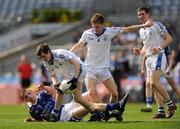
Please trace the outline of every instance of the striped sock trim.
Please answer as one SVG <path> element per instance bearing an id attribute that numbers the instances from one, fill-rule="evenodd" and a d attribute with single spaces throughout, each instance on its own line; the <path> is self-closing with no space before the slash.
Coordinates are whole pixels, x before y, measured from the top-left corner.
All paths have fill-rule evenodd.
<path id="1" fill-rule="evenodd" d="M 163 114 L 165 113 L 164 108 L 165 107 L 158 107 L 158 113 Z"/>
<path id="2" fill-rule="evenodd" d="M 170 100 L 166 102 L 167 106 L 169 107 L 173 106 L 173 104 L 172 100 Z"/>

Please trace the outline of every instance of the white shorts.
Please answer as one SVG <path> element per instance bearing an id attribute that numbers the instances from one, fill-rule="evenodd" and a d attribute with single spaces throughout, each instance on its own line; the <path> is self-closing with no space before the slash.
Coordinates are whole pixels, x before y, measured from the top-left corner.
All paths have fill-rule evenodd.
<path id="1" fill-rule="evenodd" d="M 81 106 L 79 104 L 73 101 L 71 103 L 65 104 L 61 111 L 60 120 L 58 121 L 62 122 L 69 121 L 71 119 L 73 111 L 73 109 L 78 108 L 76 107 Z"/>
<path id="2" fill-rule="evenodd" d="M 166 57 L 164 53 L 161 52 L 159 53 L 158 54 L 147 57 L 146 62 L 146 69 L 147 73 L 147 77 L 148 79 L 154 70 L 159 70 L 163 72 L 165 72 L 165 71 L 167 67 L 167 62 Z"/>
<path id="3" fill-rule="evenodd" d="M 112 76 L 109 70 L 109 68 L 94 68 L 88 67 L 87 69 L 87 73 L 86 78 L 91 78 L 97 80 L 104 81 Z"/>

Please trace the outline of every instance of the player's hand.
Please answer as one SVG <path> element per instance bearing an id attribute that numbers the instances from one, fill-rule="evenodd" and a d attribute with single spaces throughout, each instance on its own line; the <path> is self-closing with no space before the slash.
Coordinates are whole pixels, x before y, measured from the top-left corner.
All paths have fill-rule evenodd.
<path id="1" fill-rule="evenodd" d="M 171 75 L 171 69 L 170 68 L 166 68 L 168 69 L 164 72 L 169 76 Z"/>
<path id="2" fill-rule="evenodd" d="M 145 72 L 145 68 L 143 67 L 141 67 L 141 74 L 144 74 Z"/>
<path id="3" fill-rule="evenodd" d="M 151 49 L 150 52 L 154 55 L 160 52 L 161 51 L 159 47 L 155 47 Z"/>
<path id="4" fill-rule="evenodd" d="M 141 55 L 140 54 L 140 49 L 135 47 L 133 49 L 133 54 L 137 56 Z"/>
<path id="5" fill-rule="evenodd" d="M 77 83 L 78 79 L 74 77 L 74 78 L 71 79 L 67 84 L 71 83 L 71 87 L 70 85 L 69 90 L 73 90 L 77 88 Z"/>
<path id="6" fill-rule="evenodd" d="M 27 122 L 43 122 L 43 120 L 36 120 L 30 117 L 31 118 L 27 118 L 23 121 L 26 123 Z"/>
<path id="7" fill-rule="evenodd" d="M 154 23 L 152 19 L 148 19 L 150 20 L 146 21 L 146 23 L 144 23 L 144 27 L 151 27 L 153 24 Z"/>
<path id="8" fill-rule="evenodd" d="M 44 85 L 40 84 L 38 87 L 38 89 L 39 91 L 44 89 Z"/>

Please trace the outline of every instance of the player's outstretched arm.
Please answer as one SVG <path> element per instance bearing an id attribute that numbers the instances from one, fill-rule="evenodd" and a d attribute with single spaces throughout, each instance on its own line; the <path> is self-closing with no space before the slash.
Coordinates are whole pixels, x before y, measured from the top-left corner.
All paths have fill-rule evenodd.
<path id="1" fill-rule="evenodd" d="M 138 25 L 133 25 L 128 27 L 124 27 L 123 30 L 125 32 L 132 32 L 137 31 L 141 28 L 145 27 L 149 27 L 153 25 L 153 22 L 150 18 L 146 23 Z"/>

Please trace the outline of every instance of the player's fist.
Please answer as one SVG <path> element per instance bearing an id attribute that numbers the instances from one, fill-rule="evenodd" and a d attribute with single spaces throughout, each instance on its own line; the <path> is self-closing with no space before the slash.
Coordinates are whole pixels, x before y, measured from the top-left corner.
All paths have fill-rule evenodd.
<path id="1" fill-rule="evenodd" d="M 44 89 L 44 85 L 40 84 L 38 87 L 38 90 L 43 90 Z"/>
<path id="2" fill-rule="evenodd" d="M 154 55 L 160 52 L 162 50 L 158 47 L 154 47 L 150 50 L 153 55 Z"/>
<path id="3" fill-rule="evenodd" d="M 134 55 L 139 56 L 140 54 L 140 49 L 135 47 L 134 46 L 133 50 L 132 50 Z"/>

